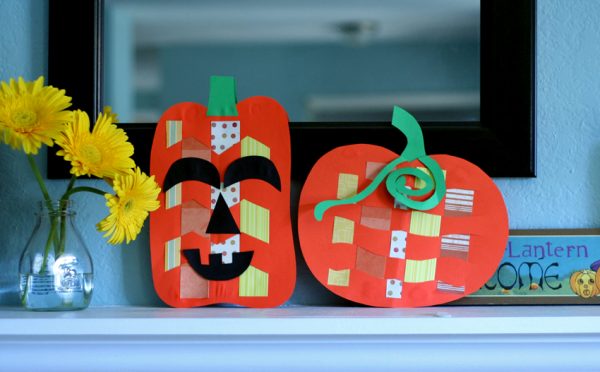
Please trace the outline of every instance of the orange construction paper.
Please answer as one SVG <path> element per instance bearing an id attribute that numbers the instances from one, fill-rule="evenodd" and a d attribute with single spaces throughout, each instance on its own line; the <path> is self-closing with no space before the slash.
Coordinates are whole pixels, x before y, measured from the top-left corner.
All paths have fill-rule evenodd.
<path id="1" fill-rule="evenodd" d="M 374 145 L 358 144 L 337 148 L 324 155 L 314 166 L 305 183 L 300 197 L 298 227 L 301 250 L 312 273 L 322 284 L 337 295 L 362 304 L 381 307 L 408 307 L 427 306 L 445 303 L 461 298 L 479 289 L 492 276 L 504 253 L 508 235 L 508 220 L 506 208 L 501 194 L 493 182 L 481 169 L 465 160 L 447 155 L 431 155 L 445 173 L 447 193 L 441 203 L 428 211 L 415 211 L 398 206 L 394 209 L 394 200 L 382 184 L 373 194 L 356 204 L 333 207 L 326 211 L 321 222 L 315 219 L 314 208 L 320 201 L 336 199 L 339 174 L 358 175 L 358 192 L 370 184 L 374 169 L 391 162 L 400 156 L 389 150 Z M 351 241 L 333 242 L 332 236 L 335 218 L 353 221 Z M 348 283 L 332 281 L 328 284 L 329 271 L 349 272 Z M 416 160 L 397 167 L 424 167 Z M 381 230 L 387 223 L 386 209 L 391 210 L 389 231 Z M 408 181 L 407 186 L 416 187 L 414 179 Z"/>
<path id="2" fill-rule="evenodd" d="M 150 215 L 150 239 L 153 282 L 159 297 L 171 307 L 193 307 L 221 303 L 228 303 L 251 307 L 272 307 L 285 303 L 294 289 L 296 271 L 290 214 L 290 180 L 291 160 L 288 118 L 283 108 L 274 100 L 266 97 L 252 97 L 237 103 L 237 116 L 207 116 L 207 107 L 196 103 L 178 103 L 164 112 L 157 125 L 151 155 L 151 172 L 161 187 L 171 165 L 180 158 L 193 157 L 208 160 L 218 169 L 222 182 L 226 170 L 231 163 L 242 156 L 242 146 L 247 155 L 265 154 L 274 163 L 281 180 L 281 191 L 261 180 L 250 179 L 239 181 L 239 190 L 228 190 L 239 192 L 239 197 L 229 197 L 228 207 L 238 227 L 242 228 L 242 208 L 258 206 L 263 216 L 267 216 L 267 223 L 257 227 L 261 234 L 268 233 L 268 243 L 242 231 L 237 240 L 240 252 L 253 252 L 252 262 L 244 274 L 229 280 L 205 280 L 188 265 L 182 251 L 186 249 L 200 249 L 201 264 L 208 264 L 212 246 L 221 247 L 233 234 L 205 234 L 205 228 L 212 213 L 211 200 L 216 192 L 224 192 L 198 181 L 182 181 L 180 194 L 167 195 L 170 190 L 162 190 L 160 196 L 161 208 Z M 227 132 L 216 132 L 215 122 L 227 123 Z M 167 197 L 174 205 L 167 209 Z M 166 264 L 169 253 L 174 257 Z M 239 284 L 243 275 L 244 287 Z"/>

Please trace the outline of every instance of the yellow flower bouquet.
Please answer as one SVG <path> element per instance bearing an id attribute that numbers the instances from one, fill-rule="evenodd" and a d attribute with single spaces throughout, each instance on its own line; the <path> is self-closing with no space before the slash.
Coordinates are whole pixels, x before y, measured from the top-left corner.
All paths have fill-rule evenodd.
<path id="1" fill-rule="evenodd" d="M 137 237 L 149 213 L 159 207 L 158 196 L 160 189 L 153 177 L 145 174 L 137 167 L 131 157 L 134 149 L 125 132 L 115 125 L 116 115 L 108 108 L 100 114 L 94 126 L 90 129 L 90 119 L 86 113 L 80 110 L 70 111 L 71 101 L 64 90 L 44 85 L 44 77 L 28 83 L 22 78 L 0 83 L 0 141 L 25 153 L 42 195 L 41 211 L 38 215 L 38 223 L 20 261 L 21 289 L 21 300 L 25 308 L 47 310 L 80 309 L 87 307 L 91 298 L 92 284 L 92 265 L 84 243 L 72 224 L 71 196 L 80 192 L 89 192 L 104 196 L 109 214 L 97 224 L 97 228 L 111 244 L 129 243 Z M 56 153 L 70 163 L 72 176 L 60 198 L 55 199 L 49 193 L 34 157 L 43 145 L 50 146 L 56 144 L 61 148 Z M 94 187 L 76 185 L 76 179 L 85 176 L 104 179 L 113 192 L 106 192 Z"/>

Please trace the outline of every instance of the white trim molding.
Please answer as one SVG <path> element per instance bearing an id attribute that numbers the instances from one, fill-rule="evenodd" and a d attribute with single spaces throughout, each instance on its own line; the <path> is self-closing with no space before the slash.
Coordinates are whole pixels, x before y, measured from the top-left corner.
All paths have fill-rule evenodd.
<path id="1" fill-rule="evenodd" d="M 456 306 L 409 309 L 294 307 L 270 309 L 249 309 L 216 307 L 184 309 L 119 307 L 91 308 L 77 312 L 30 312 L 18 309 L 0 308 L 0 369 L 13 371 L 52 370 L 70 371 L 123 370 L 165 371 L 169 370 L 220 371 L 297 371 L 364 371 L 401 370 L 446 371 L 499 370 L 506 371 L 529 370 L 578 370 L 600 369 L 597 350 L 600 343 L 600 308 L 595 306 L 512 306 L 480 307 Z"/>

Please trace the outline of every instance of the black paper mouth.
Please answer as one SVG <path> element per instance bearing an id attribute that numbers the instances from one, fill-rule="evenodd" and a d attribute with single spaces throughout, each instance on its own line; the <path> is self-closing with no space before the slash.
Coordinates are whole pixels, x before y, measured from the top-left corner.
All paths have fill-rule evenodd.
<path id="1" fill-rule="evenodd" d="M 208 280 L 215 280 L 220 281 L 233 279 L 240 276 L 249 267 L 253 257 L 253 251 L 243 252 L 234 252 L 232 255 L 232 263 L 224 264 L 222 261 L 222 255 L 218 253 L 210 254 L 209 257 L 209 262 L 208 266 L 201 263 L 200 249 L 187 249 L 182 251 L 189 264 L 197 274 Z"/>

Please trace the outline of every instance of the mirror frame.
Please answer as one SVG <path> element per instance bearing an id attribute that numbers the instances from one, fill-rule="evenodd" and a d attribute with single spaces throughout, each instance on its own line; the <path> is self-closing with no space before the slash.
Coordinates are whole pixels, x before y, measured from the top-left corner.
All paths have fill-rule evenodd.
<path id="1" fill-rule="evenodd" d="M 425 139 L 426 149 L 429 154 L 449 154 L 463 158 L 476 164 L 492 177 L 536 177 L 535 148 L 535 0 L 481 0 L 481 34 L 480 121 L 421 122 Z M 102 110 L 103 44 L 103 0 L 49 0 L 49 15 L 48 83 L 66 90 L 73 99 L 73 107 L 86 111 L 93 117 Z M 401 153 L 406 144 L 405 137 L 388 123 L 380 122 L 290 122 L 292 149 L 293 179 L 302 183 L 315 162 L 326 152 L 338 146 L 357 143 L 369 143 L 379 145 Z M 151 146 L 156 123 L 121 123 L 135 148 L 134 160 L 143 170 L 148 171 Z M 68 163 L 51 154 L 57 150 L 50 149 L 48 160 L 48 178 L 69 178 Z"/>

